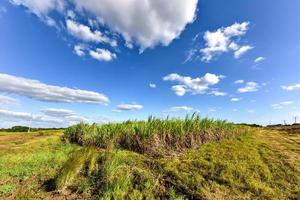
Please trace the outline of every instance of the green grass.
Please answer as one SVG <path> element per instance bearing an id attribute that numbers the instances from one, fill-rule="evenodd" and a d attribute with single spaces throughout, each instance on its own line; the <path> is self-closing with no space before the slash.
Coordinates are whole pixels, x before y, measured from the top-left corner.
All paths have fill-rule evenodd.
<path id="1" fill-rule="evenodd" d="M 62 165 L 68 158 L 69 153 L 76 147 L 73 145 L 63 143 L 60 138 L 61 133 L 47 131 L 49 132 L 35 133 L 1 133 L 0 140 L 2 145 L 0 149 L 0 198 L 5 196 L 6 197 L 12 196 L 16 199 L 20 195 L 24 196 L 24 192 L 35 194 L 35 190 L 40 187 L 39 185 L 48 179 L 53 178 Z M 20 140 L 17 146 L 14 140 Z"/>
<path id="2" fill-rule="evenodd" d="M 280 155 L 274 152 L 254 135 L 248 135 L 235 139 L 228 139 L 220 142 L 204 145 L 201 149 L 187 151 L 185 154 L 178 158 L 167 159 L 162 161 L 163 168 L 167 176 L 166 181 L 178 189 L 177 190 L 191 198 L 202 199 L 200 198 L 209 199 L 296 199 L 300 197 L 300 184 L 299 173 L 291 166 L 286 162 L 281 159 Z"/>
<path id="3" fill-rule="evenodd" d="M 89 170 L 87 165 L 82 165 L 81 180 L 85 180 L 85 182 L 88 186 L 84 192 L 96 199 L 210 199 L 300 199 L 300 174 L 293 165 L 285 161 L 279 153 L 273 150 L 268 144 L 266 138 L 260 136 L 257 130 L 251 133 L 234 138 L 229 138 L 203 145 L 197 149 L 190 149 L 177 156 L 154 158 L 146 154 L 142 154 L 131 151 L 119 149 L 114 149 L 98 152 L 97 165 L 91 173 L 83 172 Z M 78 182 L 76 187 L 82 188 Z"/>
<path id="4" fill-rule="evenodd" d="M 48 132 L 41 134 L 18 133 L 14 135 L 5 133 L 0 135 L 0 198 L 25 199 L 61 198 L 110 199 L 130 199 L 134 200 L 155 199 L 206 199 L 210 200 L 221 199 L 300 199 L 300 169 L 299 164 L 300 134 L 281 133 L 258 128 L 248 128 L 221 121 L 208 120 L 193 116 L 184 120 L 174 119 L 161 120 L 151 118 L 147 121 L 130 121 L 119 124 L 93 125 L 80 124 L 67 129 L 63 137 L 65 141 L 61 140 L 62 133 Z M 49 180 L 55 180 L 50 183 L 55 184 L 55 193 L 46 192 L 43 186 Z"/>

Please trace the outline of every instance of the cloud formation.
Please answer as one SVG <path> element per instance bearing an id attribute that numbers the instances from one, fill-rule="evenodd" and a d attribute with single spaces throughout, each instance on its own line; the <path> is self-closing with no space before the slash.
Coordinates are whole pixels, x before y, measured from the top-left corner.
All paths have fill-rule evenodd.
<path id="1" fill-rule="evenodd" d="M 288 91 L 300 90 L 300 83 L 297 84 L 285 86 L 281 86 L 282 89 Z"/>
<path id="2" fill-rule="evenodd" d="M 156 88 L 156 84 L 152 83 L 150 83 L 149 86 L 151 88 Z"/>
<path id="3" fill-rule="evenodd" d="M 253 47 L 248 45 L 246 45 L 239 48 L 239 49 L 234 52 L 234 56 L 237 60 L 239 58 L 247 52 L 252 49 L 253 49 Z"/>
<path id="4" fill-rule="evenodd" d="M 67 117 L 74 116 L 75 114 L 75 112 L 71 110 L 65 109 L 64 109 L 49 108 L 41 110 L 41 112 L 48 116 L 55 117 Z"/>
<path id="5" fill-rule="evenodd" d="M 96 50 L 90 50 L 89 53 L 91 57 L 97 60 L 102 61 L 110 61 L 117 58 L 116 54 L 109 51 L 109 50 L 97 48 Z"/>
<path id="6" fill-rule="evenodd" d="M 234 58 L 239 58 L 248 51 L 254 47 L 247 45 L 241 46 L 237 43 L 241 40 L 239 39 L 246 34 L 249 28 L 249 22 L 244 22 L 240 23 L 235 23 L 230 26 L 226 27 L 222 27 L 214 31 L 205 31 L 203 38 L 205 42 L 205 48 L 193 47 L 188 51 L 187 57 L 185 61 L 186 62 L 191 60 L 195 57 L 201 57 L 201 60 L 205 62 L 209 62 L 213 60 L 217 56 L 223 53 L 231 51 L 234 53 Z M 194 39 L 193 38 L 193 43 L 197 42 L 199 34 L 198 33 Z M 200 52 L 201 56 L 198 56 Z"/>
<path id="7" fill-rule="evenodd" d="M 0 91 L 3 92 L 15 94 L 28 97 L 34 99 L 42 101 L 54 102 L 77 103 L 81 103 L 104 104 L 110 103 L 108 97 L 103 94 L 96 92 L 65 87 L 56 86 L 52 85 L 48 85 L 37 80 L 28 79 L 20 77 L 10 75 L 6 74 L 0 74 Z"/>
<path id="8" fill-rule="evenodd" d="M 258 83 L 254 82 L 247 82 L 245 86 L 240 88 L 238 88 L 238 92 L 241 93 L 255 92 L 258 91 L 259 85 Z"/>
<path id="9" fill-rule="evenodd" d="M 200 111 L 191 107 L 187 106 L 175 106 L 170 108 L 167 110 L 163 112 L 167 113 L 182 112 L 189 112 L 193 111 L 196 112 L 200 112 Z"/>
<path id="10" fill-rule="evenodd" d="M 241 100 L 241 98 L 238 98 L 234 97 L 236 98 L 231 98 L 232 103 L 233 102 L 237 102 Z"/>
<path id="11" fill-rule="evenodd" d="M 156 0 L 124 0 L 120 1 L 102 0 L 76 0 L 72 1 L 58 0 L 10 0 L 13 4 L 26 6 L 29 11 L 35 14 L 49 25 L 55 26 L 56 22 L 49 15 L 54 11 L 66 18 L 70 18 L 66 22 L 67 30 L 74 36 L 79 39 L 90 42 L 108 43 L 112 46 L 116 46 L 114 40 L 97 30 L 93 32 L 87 24 L 91 26 L 97 25 L 111 33 L 115 33 L 123 37 L 125 42 L 125 46 L 130 47 L 137 45 L 141 51 L 155 46 L 161 44 L 165 46 L 169 45 L 174 39 L 178 38 L 187 25 L 193 22 L 196 17 L 196 12 L 198 0 L 173 0 L 172 3 L 166 1 Z M 73 20 L 78 13 L 86 24 L 81 24 Z M 73 7 L 76 8 L 73 10 L 66 10 Z"/>
<path id="12" fill-rule="evenodd" d="M 243 84 L 244 82 L 244 80 L 237 80 L 233 83 L 236 84 Z"/>
<path id="13" fill-rule="evenodd" d="M 266 59 L 263 57 L 258 57 L 253 61 L 256 63 L 258 63 L 264 61 Z"/>
<path id="14" fill-rule="evenodd" d="M 84 45 L 81 45 L 79 44 L 74 46 L 74 50 L 75 54 L 79 56 L 80 57 L 85 56 L 85 49 Z"/>
<path id="15" fill-rule="evenodd" d="M 0 106 L 2 105 L 6 105 L 17 104 L 20 102 L 16 99 L 8 96 L 0 95 Z"/>
<path id="16" fill-rule="evenodd" d="M 25 112 L 19 112 L 1 109 L 0 110 L 0 119 L 4 120 L 7 122 L 14 122 L 18 124 L 19 125 L 21 124 L 26 125 L 30 125 L 48 127 L 59 127 L 66 126 L 64 121 L 59 119 L 52 118 L 46 117 L 48 116 L 37 115 L 33 115 L 29 113 Z"/>
<path id="17" fill-rule="evenodd" d="M 141 51 L 147 48 L 150 48 L 160 44 L 167 46 L 173 40 L 179 36 L 181 32 L 185 29 L 186 25 L 193 22 L 195 18 L 197 4 L 198 0 L 191 0 L 187 1 L 183 0 L 173 0 L 171 7 L 169 2 L 157 0 L 125 0 L 121 1 L 101 0 L 100 2 L 97 0 L 74 0 L 75 3 L 78 8 L 94 15 L 98 21 L 101 19 L 99 23 L 103 23 L 109 27 L 111 31 L 121 34 L 128 45 L 134 43 L 140 47 Z"/>
<path id="18" fill-rule="evenodd" d="M 113 47 L 115 47 L 117 46 L 117 42 L 114 40 L 109 38 L 99 31 L 97 30 L 93 32 L 90 27 L 86 26 L 87 25 L 80 24 L 72 20 L 68 19 L 67 18 L 66 23 L 67 29 L 70 34 L 79 39 L 86 42 L 105 43 L 109 44 Z"/>
<path id="19" fill-rule="evenodd" d="M 186 93 L 190 93 L 194 95 L 197 94 L 202 94 L 206 92 L 209 88 L 211 86 L 216 84 L 220 82 L 221 78 L 223 78 L 223 76 L 221 75 L 217 75 L 209 73 L 206 73 L 203 77 L 199 78 L 199 77 L 194 78 L 194 79 L 188 76 L 182 76 L 178 74 L 174 73 L 173 73 L 163 77 L 164 82 L 165 81 L 169 81 L 178 83 L 177 85 L 173 85 L 171 89 L 174 91 L 177 96 L 182 96 L 186 94 Z"/>
<path id="20" fill-rule="evenodd" d="M 227 94 L 228 93 L 217 91 L 219 90 L 212 90 L 209 94 L 213 95 L 214 96 L 226 96 Z"/>
<path id="21" fill-rule="evenodd" d="M 139 104 L 131 103 L 129 104 L 121 104 L 116 107 L 117 108 L 113 110 L 113 112 L 117 112 L 130 111 L 134 111 L 143 109 L 143 106 Z"/>

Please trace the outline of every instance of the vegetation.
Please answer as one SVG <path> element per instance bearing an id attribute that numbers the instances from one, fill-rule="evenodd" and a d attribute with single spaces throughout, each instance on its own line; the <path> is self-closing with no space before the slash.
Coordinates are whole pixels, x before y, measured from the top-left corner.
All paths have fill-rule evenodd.
<path id="1" fill-rule="evenodd" d="M 51 130 L 55 130 L 59 131 L 60 130 L 65 130 L 62 128 L 34 128 L 26 126 L 14 126 L 10 128 L 4 128 L 0 129 L 1 132 L 29 132 L 30 129 L 30 132 L 43 131 Z"/>
<path id="2" fill-rule="evenodd" d="M 70 153 L 74 150 L 78 148 L 74 145 L 66 144 L 61 141 L 62 132 L 54 131 L 41 131 L 43 132 L 25 133 L 13 133 L 1 132 L 0 135 L 0 199 L 35 199 L 44 197 L 45 192 L 41 186 L 44 182 L 54 177 L 63 164 L 68 158 Z"/>
<path id="3" fill-rule="evenodd" d="M 164 120 L 151 117 L 146 121 L 128 121 L 121 123 L 111 123 L 103 125 L 92 125 L 92 126 L 82 123 L 66 129 L 64 137 L 70 142 L 85 146 L 92 146 L 100 148 L 117 148 L 124 149 L 154 156 L 158 156 L 177 152 L 189 148 L 197 148 L 203 144 L 210 142 L 217 141 L 226 138 L 235 137 L 244 134 L 248 131 L 248 128 L 241 126 L 237 126 L 231 123 L 225 121 L 208 119 L 206 118 L 202 119 L 197 115 L 192 115 L 191 117 L 187 116 L 184 120 L 178 119 L 168 119 Z"/>
<path id="4" fill-rule="evenodd" d="M 20 197 L 30 199 L 38 198 L 63 199 L 67 197 L 71 199 L 197 199 L 300 199 L 300 134 L 295 133 L 291 134 L 279 131 L 233 124 L 225 122 L 206 119 L 201 119 L 197 116 L 191 116 L 183 120 L 177 119 L 169 119 L 165 120 L 150 118 L 146 121 L 129 121 L 118 124 L 94 125 L 80 124 L 67 128 L 63 136 L 64 142 L 59 139 L 60 133 L 48 131 L 32 133 L 22 133 L 30 140 L 20 142 L 18 137 L 5 143 L 1 136 L 8 136 L 13 137 L 14 134 L 0 134 L 0 148 L 1 153 L 0 160 L 0 196 L 5 197 Z M 12 153 L 8 150 L 1 150 L 3 143 L 11 147 L 17 147 Z M 2 169 L 7 162 L 10 169 Z M 26 187 L 18 182 L 22 178 L 22 183 L 26 183 Z M 53 191 L 49 193 L 44 190 Z"/>

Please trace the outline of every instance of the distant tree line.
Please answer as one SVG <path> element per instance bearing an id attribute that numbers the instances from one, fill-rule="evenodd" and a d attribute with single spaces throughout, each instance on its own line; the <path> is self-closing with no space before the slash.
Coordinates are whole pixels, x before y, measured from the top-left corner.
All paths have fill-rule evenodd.
<path id="1" fill-rule="evenodd" d="M 28 132 L 29 128 L 30 127 L 24 126 L 14 126 L 10 128 L 1 128 L 0 131 L 13 132 Z M 65 128 L 32 128 L 31 126 L 30 130 L 31 132 L 45 130 L 61 130 Z"/>

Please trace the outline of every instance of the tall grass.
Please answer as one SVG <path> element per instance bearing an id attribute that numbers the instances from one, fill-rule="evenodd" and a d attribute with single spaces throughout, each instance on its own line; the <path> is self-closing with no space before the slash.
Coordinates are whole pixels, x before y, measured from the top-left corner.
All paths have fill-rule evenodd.
<path id="1" fill-rule="evenodd" d="M 150 117 L 145 121 L 128 121 L 121 123 L 111 123 L 103 125 L 90 125 L 82 123 L 70 127 L 65 131 L 64 138 L 70 142 L 79 144 L 85 146 L 93 146 L 101 148 L 119 148 L 134 151 L 140 153 L 144 153 L 155 156 L 180 151 L 189 148 L 197 148 L 201 145 L 207 143 L 220 140 L 226 138 L 237 136 L 247 132 L 247 128 L 243 127 L 239 127 L 231 123 L 224 121 L 205 118 L 201 119 L 199 115 L 194 114 L 182 120 L 177 118 L 169 119 L 161 119 Z"/>

